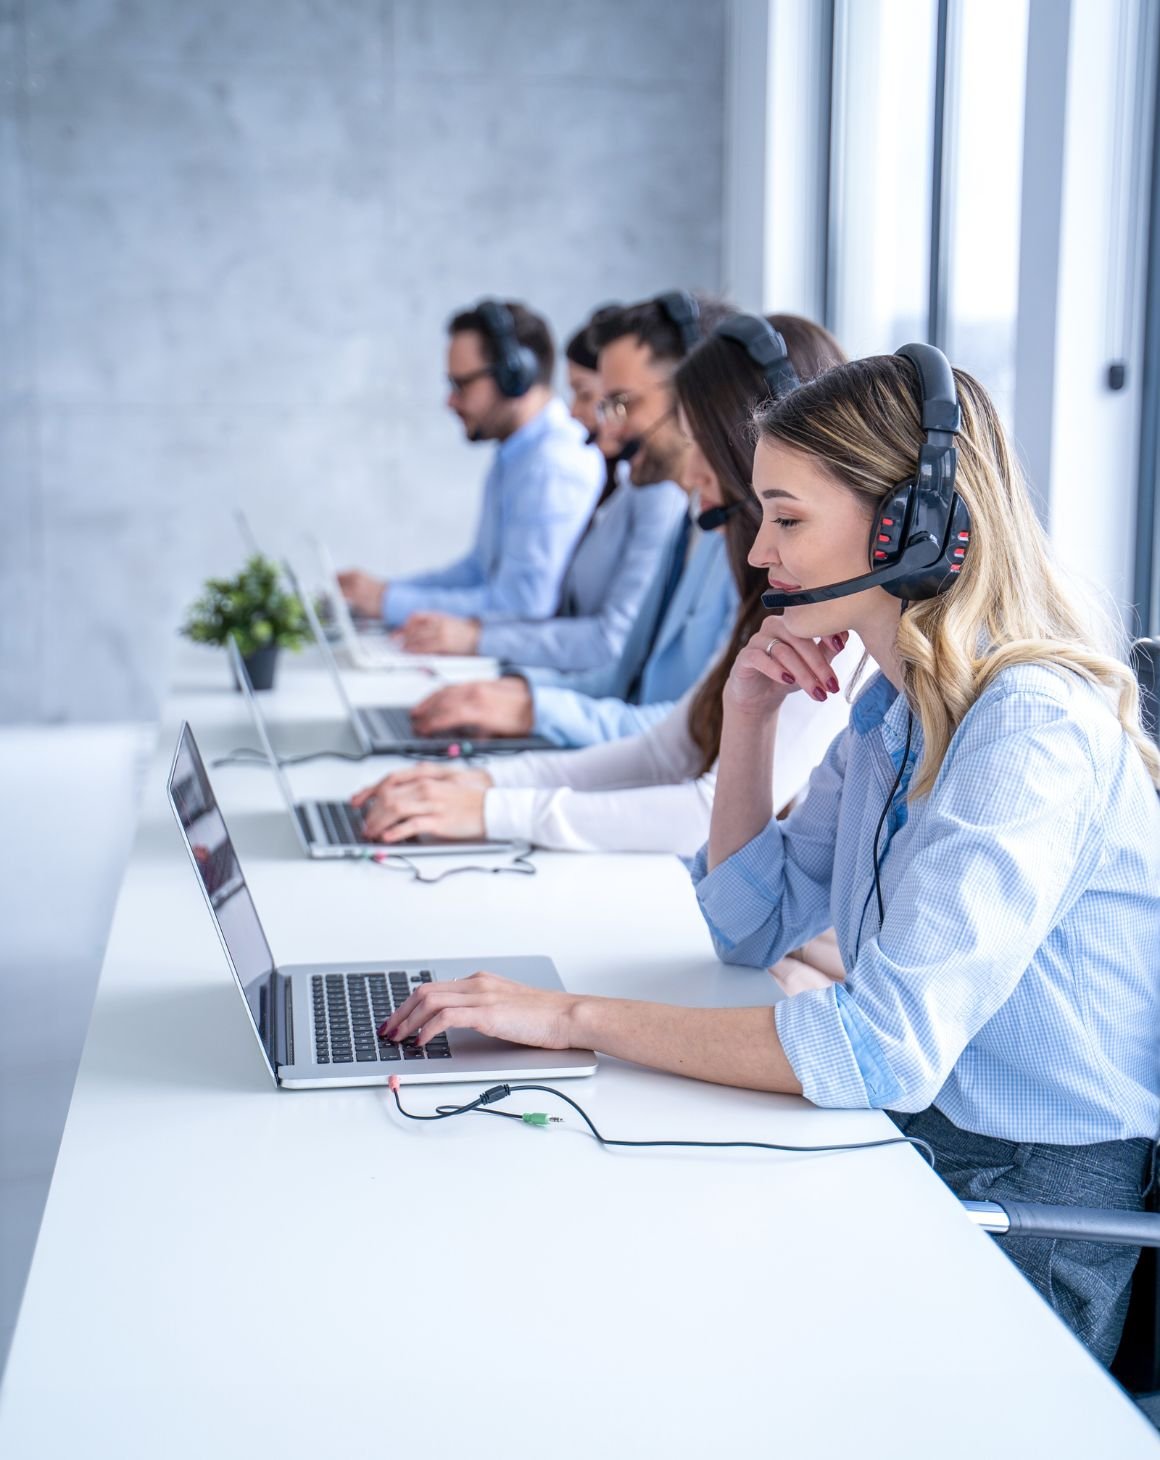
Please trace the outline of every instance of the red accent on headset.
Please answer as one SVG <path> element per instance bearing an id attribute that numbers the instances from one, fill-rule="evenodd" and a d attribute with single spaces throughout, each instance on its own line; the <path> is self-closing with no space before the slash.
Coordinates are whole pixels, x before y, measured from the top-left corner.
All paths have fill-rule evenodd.
<path id="1" fill-rule="evenodd" d="M 957 573 L 961 571 L 961 563 L 954 563 L 949 566 L 949 573 Z"/>
<path id="2" fill-rule="evenodd" d="M 880 550 L 876 550 L 874 554 L 875 559 L 885 559 L 887 555 L 886 553 Z"/>
<path id="3" fill-rule="evenodd" d="M 967 542 L 970 535 L 968 531 L 960 531 L 957 535 L 957 539 L 962 542 Z"/>
<path id="4" fill-rule="evenodd" d="M 893 519 L 887 518 L 882 518 L 882 525 L 889 527 L 895 525 Z"/>
<path id="5" fill-rule="evenodd" d="M 879 534 L 877 540 L 882 543 L 885 543 L 889 544 L 891 539 L 888 535 L 883 534 Z"/>

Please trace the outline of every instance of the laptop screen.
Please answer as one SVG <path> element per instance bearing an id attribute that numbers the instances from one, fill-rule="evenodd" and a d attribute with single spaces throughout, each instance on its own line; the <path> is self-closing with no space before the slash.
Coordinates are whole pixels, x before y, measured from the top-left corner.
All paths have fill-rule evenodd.
<path id="1" fill-rule="evenodd" d="M 248 707 L 264 753 L 273 773 L 280 792 L 289 811 L 301 846 L 309 850 L 296 814 L 293 793 L 273 746 L 264 716 L 252 687 L 249 675 L 235 638 L 231 637 L 227 645 L 231 667 Z"/>
<path id="2" fill-rule="evenodd" d="M 269 988 L 274 961 L 190 727 L 183 724 L 168 783 L 170 802 L 235 978 L 243 994 L 252 1024 L 272 1072 L 274 1042 Z"/>
<path id="3" fill-rule="evenodd" d="M 331 679 L 362 749 L 369 751 L 373 748 L 370 744 L 344 684 L 338 663 L 320 622 L 311 597 L 302 592 L 296 575 L 289 562 L 282 562 L 283 572 L 302 605 L 310 628 Z"/>

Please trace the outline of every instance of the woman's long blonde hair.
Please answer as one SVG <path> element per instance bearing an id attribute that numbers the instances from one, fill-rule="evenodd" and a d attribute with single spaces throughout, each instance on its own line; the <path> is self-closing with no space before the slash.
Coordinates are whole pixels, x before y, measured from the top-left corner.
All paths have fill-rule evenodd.
<path id="1" fill-rule="evenodd" d="M 994 407 L 984 388 L 966 372 L 954 370 L 961 410 L 956 486 L 971 515 L 971 542 L 961 573 L 951 589 L 936 598 L 907 605 L 899 623 L 898 644 L 907 696 L 921 720 L 925 750 L 910 793 L 921 796 L 932 788 L 950 741 L 970 708 L 997 675 L 1014 664 L 1038 664 L 1071 671 L 1103 691 L 1155 783 L 1160 784 L 1160 755 L 1141 727 L 1137 679 L 1116 653 L 1120 636 L 1107 616 L 1068 590 L 1056 565 Z M 817 459 L 838 482 L 861 497 L 871 517 L 893 486 L 913 476 L 923 433 L 920 422 L 921 401 L 915 368 L 902 357 L 881 355 L 836 367 L 762 411 L 756 421 L 761 438 L 777 441 Z"/>

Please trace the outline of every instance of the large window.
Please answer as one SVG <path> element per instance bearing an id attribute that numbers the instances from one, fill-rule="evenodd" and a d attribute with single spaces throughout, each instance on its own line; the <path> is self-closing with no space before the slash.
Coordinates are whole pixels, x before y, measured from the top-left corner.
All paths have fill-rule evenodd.
<path id="1" fill-rule="evenodd" d="M 1012 424 L 1015 374 L 1015 340 L 1018 290 L 1023 127 L 1028 11 L 1028 0 L 969 0 L 954 13 L 957 31 L 949 48 L 952 72 L 947 81 L 951 100 L 951 165 L 946 175 L 947 201 L 948 298 L 946 347 L 953 361 L 978 377 L 988 388 L 1007 424 Z"/>
<path id="2" fill-rule="evenodd" d="M 829 318 L 842 344 L 853 356 L 891 351 L 910 339 L 932 340 L 985 383 L 1008 422 L 1012 419 L 1019 256 L 1022 144 L 1029 0 L 836 0 L 834 13 L 833 98 L 830 192 Z"/>
<path id="3" fill-rule="evenodd" d="M 932 127 L 937 6 L 930 0 L 836 0 L 834 30 L 834 133 L 831 158 L 830 313 L 835 333 L 850 356 L 889 352 L 910 340 L 926 338 L 929 273 Z"/>

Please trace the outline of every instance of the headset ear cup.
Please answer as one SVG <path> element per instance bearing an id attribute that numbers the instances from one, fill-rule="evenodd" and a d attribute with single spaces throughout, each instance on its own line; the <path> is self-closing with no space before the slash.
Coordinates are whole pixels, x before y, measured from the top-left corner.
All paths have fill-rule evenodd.
<path id="1" fill-rule="evenodd" d="M 520 345 L 517 350 L 518 364 L 516 375 L 513 383 L 519 386 L 511 392 L 515 396 L 523 396 L 536 382 L 539 369 L 539 363 L 533 351 L 525 345 Z"/>
<path id="2" fill-rule="evenodd" d="M 476 306 L 492 344 L 496 355 L 493 377 L 500 392 L 505 398 L 516 398 L 524 395 L 536 381 L 540 364 L 531 348 L 519 342 L 510 309 L 503 302 L 492 299 L 484 299 Z"/>
<path id="3" fill-rule="evenodd" d="M 953 500 L 949 538 L 946 551 L 948 575 L 956 575 L 960 572 L 969 550 L 971 537 L 970 514 L 963 499 L 956 493 Z"/>
<path id="4" fill-rule="evenodd" d="M 539 368 L 538 361 L 533 351 L 527 346 L 517 345 L 506 350 L 497 360 L 494 377 L 501 394 L 506 398 L 518 398 L 526 394 L 536 380 Z"/>
<path id="5" fill-rule="evenodd" d="M 898 485 L 887 497 L 883 498 L 875 517 L 870 536 L 869 547 L 869 561 L 871 569 L 886 566 L 897 561 L 902 552 L 912 508 L 913 482 L 906 482 Z"/>

